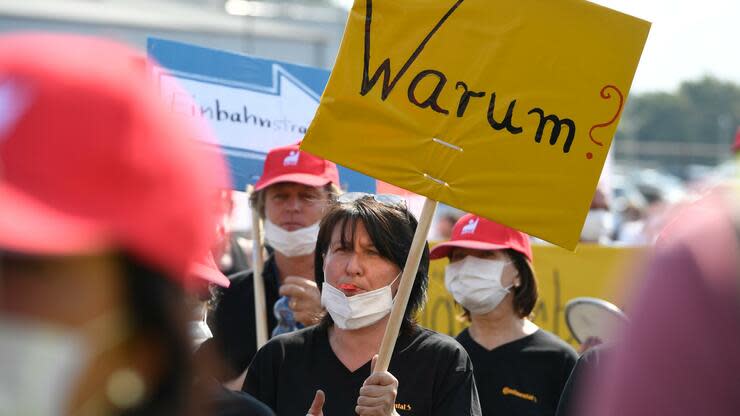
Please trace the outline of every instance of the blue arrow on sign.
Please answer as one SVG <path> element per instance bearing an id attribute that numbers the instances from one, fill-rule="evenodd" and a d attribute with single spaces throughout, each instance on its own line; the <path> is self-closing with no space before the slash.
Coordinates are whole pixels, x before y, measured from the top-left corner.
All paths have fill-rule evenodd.
<path id="1" fill-rule="evenodd" d="M 301 140 L 314 115 L 329 75 L 327 70 L 236 54 L 162 39 L 148 38 L 147 53 L 166 71 L 154 70 L 163 97 L 175 112 L 208 120 L 227 159 L 235 188 L 242 191 L 247 184 L 254 184 L 261 174 L 266 154 L 272 148 L 295 143 Z M 351 191 L 375 192 L 375 180 L 352 170 L 340 167 L 341 186 Z M 183 89 L 190 97 L 182 97 Z"/>

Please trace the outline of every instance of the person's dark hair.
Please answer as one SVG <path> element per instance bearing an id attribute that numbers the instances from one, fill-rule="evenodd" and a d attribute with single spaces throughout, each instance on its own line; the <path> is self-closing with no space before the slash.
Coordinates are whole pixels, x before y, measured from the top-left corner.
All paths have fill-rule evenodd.
<path id="1" fill-rule="evenodd" d="M 511 259 L 513 264 L 517 271 L 520 278 L 520 284 L 517 288 L 513 288 L 514 292 L 514 297 L 513 301 L 514 309 L 522 319 L 530 316 L 538 299 L 538 286 L 536 276 L 532 265 L 524 254 L 510 248 L 506 252 Z"/>
<path id="2" fill-rule="evenodd" d="M 191 348 L 192 343 L 187 334 L 187 313 L 185 306 L 183 289 L 172 280 L 161 273 L 129 257 L 124 257 L 124 270 L 126 274 L 126 287 L 131 324 L 134 334 L 158 341 L 162 350 L 158 383 L 154 386 L 147 386 L 147 396 L 143 402 L 122 412 L 121 416 L 175 414 L 187 414 L 192 396 L 192 385 L 195 378 Z"/>
<path id="3" fill-rule="evenodd" d="M 333 204 L 321 222 L 315 250 L 315 280 L 321 289 L 324 279 L 324 257 L 328 250 L 334 230 L 340 226 L 343 245 L 353 246 L 357 224 L 361 222 L 364 226 L 377 251 L 381 256 L 397 265 L 400 269 L 404 268 L 417 225 L 416 219 L 404 206 L 386 204 L 376 201 L 371 195 L 353 201 Z M 422 307 L 425 301 L 428 283 L 429 259 L 429 248 L 425 242 L 425 246 L 405 313 L 402 329 L 409 330 L 415 325 L 414 316 Z M 321 324 L 329 326 L 332 322 L 330 315 L 326 313 Z"/>
<path id="4" fill-rule="evenodd" d="M 524 254 L 512 249 L 507 249 L 504 251 L 511 260 L 520 278 L 520 286 L 511 289 L 514 295 L 513 300 L 513 304 L 514 312 L 521 318 L 526 318 L 531 316 L 538 298 L 538 287 L 537 280 L 532 265 Z M 470 322 L 470 312 L 464 308 L 463 319 Z"/>

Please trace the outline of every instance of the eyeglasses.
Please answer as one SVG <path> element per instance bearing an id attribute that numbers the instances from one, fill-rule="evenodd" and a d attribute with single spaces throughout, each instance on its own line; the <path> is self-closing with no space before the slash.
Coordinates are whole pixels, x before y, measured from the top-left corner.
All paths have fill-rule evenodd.
<path id="1" fill-rule="evenodd" d="M 407 208 L 406 200 L 401 196 L 393 194 L 373 194 L 361 192 L 349 192 L 340 195 L 336 198 L 336 202 L 341 203 L 349 203 L 366 198 L 371 198 L 380 203 L 387 206 Z"/>

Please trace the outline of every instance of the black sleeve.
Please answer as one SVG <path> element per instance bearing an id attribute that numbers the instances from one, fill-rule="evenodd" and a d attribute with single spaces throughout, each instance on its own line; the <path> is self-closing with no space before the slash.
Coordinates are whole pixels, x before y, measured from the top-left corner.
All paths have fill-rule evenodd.
<path id="1" fill-rule="evenodd" d="M 260 401 L 276 411 L 277 407 L 277 382 L 281 365 L 285 355 L 285 350 L 279 339 L 270 341 L 258 351 L 250 365 L 247 374 L 242 390 L 250 394 Z"/>
<path id="2" fill-rule="evenodd" d="M 256 353 L 256 336 L 254 302 L 253 282 L 251 272 L 242 272 L 232 277 L 231 286 L 224 290 L 214 311 L 213 341 L 217 347 L 220 357 L 226 364 L 226 373 L 221 382 L 232 380 L 243 373 Z"/>
<path id="3" fill-rule="evenodd" d="M 481 411 L 477 388 L 474 380 L 472 363 L 463 347 L 459 346 L 451 351 L 448 365 L 443 372 L 437 372 L 434 395 L 435 399 L 433 415 L 445 416 L 449 415 L 460 416 L 481 416 Z"/>
<path id="4" fill-rule="evenodd" d="M 212 404 L 213 414 L 217 416 L 275 416 L 275 413 L 268 407 L 247 393 L 238 391 L 230 391 L 224 388 L 219 388 Z"/>
<path id="5" fill-rule="evenodd" d="M 568 350 L 564 351 L 562 375 L 561 377 L 560 390 L 561 392 L 579 360 L 578 354 L 573 348 L 568 345 Z"/>
<path id="6" fill-rule="evenodd" d="M 566 344 L 565 348 L 562 352 L 562 362 L 559 380 L 557 380 L 557 390 L 555 393 L 555 398 L 556 402 L 553 403 L 553 408 L 557 410 L 560 401 L 564 391 L 568 384 L 568 382 L 579 360 L 579 357 L 577 353 L 571 346 Z"/>
<path id="7" fill-rule="evenodd" d="M 556 412 L 556 416 L 574 416 L 578 414 L 578 408 L 581 406 L 576 407 L 583 398 L 579 396 L 584 384 L 584 378 L 593 371 L 599 367 L 603 354 L 606 348 L 603 344 L 592 348 L 587 351 L 579 358 L 568 379 L 564 387 Z"/>

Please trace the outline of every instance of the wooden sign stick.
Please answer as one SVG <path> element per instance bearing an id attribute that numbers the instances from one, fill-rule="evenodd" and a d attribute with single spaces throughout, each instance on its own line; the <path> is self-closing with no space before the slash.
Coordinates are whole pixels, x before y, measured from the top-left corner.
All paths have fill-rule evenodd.
<path id="1" fill-rule="evenodd" d="M 429 230 L 438 202 L 425 197 L 423 207 L 402 274 L 394 302 L 381 345 L 374 371 L 379 372 L 387 371 L 404 316 L 426 242 Z"/>
<path id="2" fill-rule="evenodd" d="M 255 207 L 251 207 L 252 221 L 252 236 L 253 240 L 252 255 L 253 284 L 254 288 L 255 323 L 256 333 L 256 345 L 258 349 L 266 343 L 268 339 L 267 316 L 266 311 L 264 282 L 262 277 L 263 271 L 263 261 L 262 222 L 258 211 Z M 247 188 L 248 196 L 254 191 L 250 184 Z"/>

